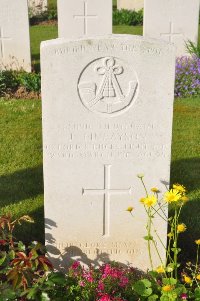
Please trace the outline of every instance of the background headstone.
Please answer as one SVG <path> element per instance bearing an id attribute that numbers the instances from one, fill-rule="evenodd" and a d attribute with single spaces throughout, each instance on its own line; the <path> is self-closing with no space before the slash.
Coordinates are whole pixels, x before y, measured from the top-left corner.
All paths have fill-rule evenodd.
<path id="1" fill-rule="evenodd" d="M 57 6 L 58 8 L 58 25 L 59 37 L 70 38 L 76 38 L 89 36 L 93 35 L 97 35 L 112 34 L 112 0 L 72 0 L 58 0 Z"/>
<path id="2" fill-rule="evenodd" d="M 117 7 L 119 10 L 123 9 L 139 11 L 140 10 L 144 7 L 144 0 L 117 0 Z"/>
<path id="3" fill-rule="evenodd" d="M 53 259 L 68 264 L 70 258 L 77 259 L 84 263 L 98 263 L 109 260 L 113 260 L 124 263 L 130 263 L 136 267 L 146 269 L 149 265 L 145 236 L 146 214 L 139 200 L 145 195 L 142 185 L 137 177 L 137 173 L 144 173 L 147 187 L 150 188 L 156 185 L 161 191 L 165 191 L 164 183 L 169 182 L 174 84 L 175 62 L 174 46 L 167 43 L 129 35 L 113 35 L 105 38 L 85 39 L 70 41 L 62 39 L 43 42 L 41 48 L 42 87 L 44 164 L 45 211 L 46 221 L 46 242 L 48 250 Z M 154 219 L 165 245 L 167 234 L 167 224 L 160 219 Z M 125 211 L 130 204 L 134 206 L 134 219 Z M 154 253 L 154 263 L 158 264 L 158 258 Z M 160 251 L 164 258 L 165 251 Z"/>
<path id="4" fill-rule="evenodd" d="M 31 16 L 35 16 L 40 14 L 47 10 L 48 2 L 47 0 L 28 0 L 29 11 L 29 15 Z"/>
<path id="5" fill-rule="evenodd" d="M 199 13 L 199 0 L 162 0 L 145 0 L 144 15 L 144 36 L 149 37 L 156 38 L 160 38 L 167 41 L 174 43 L 177 49 L 176 54 L 178 56 L 184 55 L 188 53 L 184 44 L 189 40 L 196 44 L 198 39 Z"/>
<path id="6" fill-rule="evenodd" d="M 29 26 L 28 11 L 27 0 L 0 0 L 0 69 L 11 69 L 18 70 L 22 68 L 27 71 L 31 71 L 30 41 L 29 32 Z"/>

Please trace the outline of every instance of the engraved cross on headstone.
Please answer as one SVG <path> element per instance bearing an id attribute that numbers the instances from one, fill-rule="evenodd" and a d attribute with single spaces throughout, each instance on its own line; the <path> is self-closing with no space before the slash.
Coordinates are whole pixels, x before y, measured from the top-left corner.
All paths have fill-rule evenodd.
<path id="1" fill-rule="evenodd" d="M 9 37 L 5 37 L 3 34 L 3 30 L 0 26 L 0 58 L 4 58 L 4 43 L 3 45 L 4 40 L 8 39 L 6 40 L 8 40 L 12 39 Z"/>
<path id="2" fill-rule="evenodd" d="M 74 15 L 73 17 L 76 19 L 83 19 L 84 23 L 84 35 L 87 35 L 88 33 L 88 19 L 95 18 L 99 17 L 96 15 L 89 15 L 88 12 L 87 3 L 86 1 L 82 4 L 84 4 L 84 10 L 82 15 Z"/>
<path id="3" fill-rule="evenodd" d="M 173 42 L 173 38 L 176 36 L 182 36 L 183 38 L 183 34 L 181 33 L 175 33 L 174 30 L 174 26 L 172 22 L 170 22 L 170 31 L 167 33 L 162 33 L 159 35 L 169 37 L 169 42 Z"/>
<path id="4" fill-rule="evenodd" d="M 110 173 L 112 165 L 104 165 L 104 185 L 103 189 L 84 189 L 83 187 L 82 194 L 85 195 L 102 195 L 103 197 L 103 236 L 109 236 L 110 228 L 110 196 L 113 195 L 118 195 L 127 194 L 131 195 L 131 188 L 125 189 L 111 189 L 111 173 Z"/>

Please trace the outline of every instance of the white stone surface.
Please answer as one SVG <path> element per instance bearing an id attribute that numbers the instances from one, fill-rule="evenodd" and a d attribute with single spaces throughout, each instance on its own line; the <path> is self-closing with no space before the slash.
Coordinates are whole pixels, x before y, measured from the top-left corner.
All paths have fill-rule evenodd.
<path id="1" fill-rule="evenodd" d="M 27 71 L 31 71 L 30 43 L 29 30 L 28 9 L 27 4 L 27 0 L 0 0 L 0 69 L 12 69 L 17 70 L 22 68 Z"/>
<path id="2" fill-rule="evenodd" d="M 144 0 L 117 0 L 117 7 L 119 10 L 123 9 L 139 11 L 140 10 L 143 8 L 144 8 Z"/>
<path id="3" fill-rule="evenodd" d="M 144 19 L 144 36 L 149 37 L 156 38 L 160 38 L 167 41 L 174 43 L 177 49 L 176 54 L 178 56 L 187 55 L 188 53 L 184 44 L 189 40 L 197 44 L 198 38 L 199 12 L 199 6 L 200 0 L 161 0 L 145 0 Z"/>
<path id="4" fill-rule="evenodd" d="M 72 41 L 61 39 L 43 42 L 41 48 L 42 86 L 44 166 L 45 209 L 46 223 L 46 242 L 48 250 L 56 263 L 67 264 L 70 258 L 77 259 L 84 263 L 99 263 L 110 259 L 124 263 L 129 263 L 144 270 L 149 267 L 146 242 L 143 238 L 145 234 L 145 223 L 146 217 L 143 207 L 139 201 L 145 195 L 137 174 L 144 173 L 147 187 L 157 186 L 161 191 L 166 191 L 162 180 L 169 182 L 174 81 L 175 51 L 173 46 L 165 42 L 128 35 L 111 35 L 102 37 Z M 167 225 L 161 220 L 157 219 L 158 231 L 166 244 Z M 133 219 L 126 210 L 131 204 L 135 207 Z M 158 265 L 158 258 L 154 253 L 154 264 Z M 163 258 L 165 251 L 161 251 Z"/>
<path id="5" fill-rule="evenodd" d="M 58 10 L 58 27 L 59 37 L 66 38 L 75 38 L 86 37 L 92 35 L 96 36 L 97 35 L 112 34 L 112 0 L 58 0 L 57 4 Z"/>
<path id="6" fill-rule="evenodd" d="M 47 0 L 28 0 L 29 12 L 29 14 L 30 16 L 34 16 L 38 15 L 47 10 L 48 2 Z"/>

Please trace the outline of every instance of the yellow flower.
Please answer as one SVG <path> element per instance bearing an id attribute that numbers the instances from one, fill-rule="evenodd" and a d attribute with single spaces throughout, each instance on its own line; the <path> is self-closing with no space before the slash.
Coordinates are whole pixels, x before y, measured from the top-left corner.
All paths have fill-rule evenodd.
<path id="1" fill-rule="evenodd" d="M 158 188 L 154 187 L 150 189 L 152 190 L 151 191 L 155 193 L 159 193 L 160 192 Z"/>
<path id="2" fill-rule="evenodd" d="M 172 190 L 167 191 L 164 195 L 165 202 L 166 201 L 170 203 L 174 202 L 178 202 L 181 198 L 182 197 L 179 191 L 175 189 L 170 189 Z"/>
<path id="3" fill-rule="evenodd" d="M 131 206 L 127 208 L 126 211 L 130 212 L 131 213 L 133 211 L 134 207 L 131 207 Z"/>
<path id="4" fill-rule="evenodd" d="M 173 189 L 175 189 L 179 191 L 180 193 L 185 194 L 186 193 L 186 189 L 183 185 L 176 183 L 178 184 L 174 184 L 173 187 Z"/>
<path id="5" fill-rule="evenodd" d="M 163 266 L 159 266 L 158 268 L 157 266 L 156 272 L 160 274 L 161 274 L 165 272 L 165 268 L 164 270 Z"/>
<path id="6" fill-rule="evenodd" d="M 182 200 L 184 204 L 185 203 L 189 201 L 189 198 L 186 196 L 182 196 L 181 198 L 181 202 Z"/>
<path id="7" fill-rule="evenodd" d="M 142 202 L 145 206 L 150 207 L 156 204 L 157 200 L 157 198 L 153 195 L 151 195 L 145 198 L 144 199 Z"/>
<path id="8" fill-rule="evenodd" d="M 182 224 L 178 224 L 177 228 L 177 232 L 182 233 L 180 232 L 185 232 L 187 228 L 185 224 L 183 222 Z"/>
<path id="9" fill-rule="evenodd" d="M 166 285 L 162 287 L 162 289 L 164 292 L 168 292 L 173 290 L 174 287 L 171 285 Z"/>
<path id="10" fill-rule="evenodd" d="M 141 198 L 140 201 L 140 202 L 144 204 L 145 198 Z"/>
<path id="11" fill-rule="evenodd" d="M 200 275 L 199 273 L 196 277 L 197 280 L 200 280 Z"/>
<path id="12" fill-rule="evenodd" d="M 200 245 L 200 239 L 196 240 L 195 239 L 195 243 L 198 245 Z"/>
<path id="13" fill-rule="evenodd" d="M 184 275 L 183 277 L 185 278 L 183 279 L 185 283 L 190 284 L 192 283 L 192 279 L 188 276 Z"/>

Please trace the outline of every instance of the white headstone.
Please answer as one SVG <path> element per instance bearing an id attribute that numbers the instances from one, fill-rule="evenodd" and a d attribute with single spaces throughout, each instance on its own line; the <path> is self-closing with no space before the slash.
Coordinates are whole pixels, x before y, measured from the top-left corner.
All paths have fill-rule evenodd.
<path id="1" fill-rule="evenodd" d="M 31 16 L 35 16 L 40 14 L 47 10 L 48 3 L 47 0 L 28 0 L 29 11 L 29 15 Z"/>
<path id="2" fill-rule="evenodd" d="M 174 47 L 168 43 L 130 35 L 112 35 L 99 38 L 72 41 L 61 39 L 43 42 L 41 48 L 43 123 L 44 169 L 46 231 L 47 248 L 55 262 L 64 259 L 63 264 L 69 263 L 68 258 L 77 259 L 84 263 L 98 263 L 109 260 L 113 260 L 123 263 L 129 263 L 143 269 L 149 267 L 146 242 L 144 238 L 146 231 L 145 225 L 146 217 L 144 209 L 139 200 L 145 195 L 137 174 L 144 173 L 148 189 L 156 185 L 161 191 L 165 191 L 165 186 L 161 181 L 169 181 L 174 83 L 175 55 Z M 156 219 L 158 231 L 166 244 L 167 225 L 160 219 Z M 134 206 L 134 219 L 125 211 L 130 204 Z M 155 254 L 153 263 L 158 264 L 158 258 Z M 163 257 L 165 252 L 161 250 Z"/>
<path id="3" fill-rule="evenodd" d="M 29 32 L 29 26 L 28 13 L 27 0 L 0 0 L 0 69 L 12 69 L 16 70 L 23 69 L 27 71 L 31 71 L 30 41 Z"/>
<path id="4" fill-rule="evenodd" d="M 177 50 L 175 55 L 180 56 L 188 54 L 185 43 L 189 40 L 196 44 L 198 40 L 199 10 L 199 6 L 200 0 L 149 0 L 145 0 L 144 19 L 144 36 L 149 37 L 162 39 L 171 42 L 175 44 Z"/>
<path id="5" fill-rule="evenodd" d="M 144 7 L 144 0 L 117 0 L 117 7 L 119 10 L 123 9 L 139 11 L 140 10 Z"/>
<path id="6" fill-rule="evenodd" d="M 93 35 L 97 35 L 112 34 L 112 0 L 58 0 L 57 6 L 58 8 L 58 25 L 59 37 L 66 38 L 77 38 L 89 36 Z"/>

